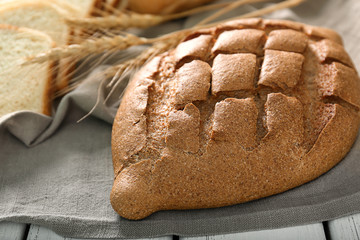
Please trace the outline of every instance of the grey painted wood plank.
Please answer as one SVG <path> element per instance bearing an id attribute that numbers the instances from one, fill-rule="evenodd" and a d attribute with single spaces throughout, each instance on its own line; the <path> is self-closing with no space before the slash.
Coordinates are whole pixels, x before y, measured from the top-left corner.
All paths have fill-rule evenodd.
<path id="1" fill-rule="evenodd" d="M 260 239 L 273 240 L 290 240 L 288 239 L 295 240 L 326 240 L 324 229 L 322 223 L 316 223 L 318 224 L 313 224 L 301 226 L 269 230 L 256 231 L 230 234 L 200 237 L 186 238 L 180 237 L 180 240 L 241 240 L 256 240 Z"/>
<path id="2" fill-rule="evenodd" d="M 356 214 L 350 216 L 337 219 L 327 222 L 331 239 L 336 240 L 353 240 L 357 239 L 360 240 L 360 214 Z"/>
<path id="3" fill-rule="evenodd" d="M 69 238 L 65 238 L 55 233 L 51 230 L 44 227 L 39 226 L 35 225 L 31 225 L 27 239 L 28 240 L 81 240 L 79 239 Z M 154 238 L 148 238 L 136 239 L 139 240 L 172 240 L 172 236 L 164 236 L 166 237 Z M 104 239 L 96 239 L 99 240 L 106 240 Z M 80 239 L 83 240 L 87 240 L 85 239 Z"/>
<path id="4" fill-rule="evenodd" d="M 3 240 L 20 240 L 24 239 L 25 235 L 26 228 L 26 224 L 17 223 L 7 222 L 0 222 L 0 239 Z"/>

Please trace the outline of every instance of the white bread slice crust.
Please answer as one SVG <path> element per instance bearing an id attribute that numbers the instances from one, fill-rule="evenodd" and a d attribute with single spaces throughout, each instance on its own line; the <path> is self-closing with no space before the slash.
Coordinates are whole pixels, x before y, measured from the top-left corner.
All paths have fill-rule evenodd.
<path id="1" fill-rule="evenodd" d="M 103 16 L 104 11 L 103 11 L 105 0 L 49 0 L 55 2 L 56 2 L 56 4 L 62 7 L 64 4 L 72 7 L 72 9 L 76 10 L 77 14 L 72 14 L 71 17 L 80 18 L 99 17 Z M 72 32 L 72 34 L 73 38 L 71 43 L 73 44 L 77 44 L 82 42 L 86 37 L 92 35 L 92 32 L 85 32 L 84 29 L 79 28 L 75 29 L 73 27 Z"/>
<path id="2" fill-rule="evenodd" d="M 40 66 L 35 64 L 20 67 L 19 62 L 26 57 L 34 55 L 48 50 L 55 46 L 53 40 L 46 34 L 35 30 L 7 25 L 0 25 L 0 56 L 2 56 L 0 60 L 0 116 L 13 112 L 21 110 L 27 110 L 48 115 L 51 115 L 51 107 L 53 82 L 53 78 L 51 70 L 52 66 L 51 61 Z"/>

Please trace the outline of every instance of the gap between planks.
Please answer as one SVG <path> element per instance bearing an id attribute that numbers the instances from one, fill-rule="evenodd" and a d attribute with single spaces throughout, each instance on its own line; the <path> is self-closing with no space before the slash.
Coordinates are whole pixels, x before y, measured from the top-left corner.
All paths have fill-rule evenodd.
<path id="1" fill-rule="evenodd" d="M 330 235 L 332 240 L 360 240 L 360 214 L 355 214 L 350 216 L 344 217 L 330 221 L 326 222 L 328 229 Z"/>
<path id="2" fill-rule="evenodd" d="M 27 233 L 27 225 L 22 223 L 2 222 L 0 222 L 0 239 L 3 240 L 21 240 L 26 239 Z"/>

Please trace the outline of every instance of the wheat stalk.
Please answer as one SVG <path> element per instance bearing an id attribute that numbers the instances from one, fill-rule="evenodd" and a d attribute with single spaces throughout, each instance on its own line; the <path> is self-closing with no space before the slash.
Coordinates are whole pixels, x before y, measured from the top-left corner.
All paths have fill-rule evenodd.
<path id="1" fill-rule="evenodd" d="M 141 66 L 150 60 L 155 56 L 165 52 L 170 49 L 176 46 L 181 40 L 181 36 L 176 37 L 178 38 L 173 38 L 172 41 L 160 42 L 155 44 L 144 51 L 139 55 L 136 58 L 130 59 L 120 64 L 113 66 L 109 67 L 104 73 L 106 77 L 111 77 L 115 76 L 111 82 L 110 80 L 109 87 L 111 87 L 112 86 L 116 78 L 121 75 L 128 70 L 131 69 Z"/>
<path id="2" fill-rule="evenodd" d="M 244 14 L 240 16 L 228 19 L 208 25 L 207 26 L 207 27 L 211 27 L 217 25 L 217 24 L 221 24 L 225 22 L 239 19 L 248 18 L 252 18 L 262 16 L 282 9 L 294 7 L 307 0 L 287 0 L 282 2 L 263 8 L 262 8 L 246 14 Z M 200 26 L 200 28 L 202 27 L 204 26 Z"/>
<path id="3" fill-rule="evenodd" d="M 97 9 L 96 13 L 100 16 L 105 16 L 111 14 L 116 15 L 121 14 L 124 9 L 125 11 L 127 7 L 128 9 L 129 2 L 128 4 L 128 0 L 121 0 L 119 4 L 118 2 L 118 5 L 114 6 L 113 5 L 106 2 L 106 1 L 102 3 L 102 8 L 101 10 Z"/>
<path id="4" fill-rule="evenodd" d="M 65 20 L 68 25 L 88 29 L 108 29 L 115 28 L 124 30 L 132 27 L 137 28 L 145 28 L 160 24 L 167 20 L 162 16 L 146 14 L 140 14 L 132 12 L 124 12 L 117 16 L 98 17 L 86 18 L 68 18 Z"/>
<path id="5" fill-rule="evenodd" d="M 209 11 L 215 9 L 222 8 L 231 5 L 231 3 L 219 3 L 217 4 L 213 4 L 200 7 L 174 14 L 162 15 L 142 14 L 125 10 L 119 11 L 114 15 L 101 17 L 75 18 L 68 17 L 64 19 L 68 25 L 74 27 L 78 27 L 88 29 L 99 29 L 103 30 L 108 29 L 112 29 L 114 28 L 123 30 L 131 28 L 146 28 L 154 26 L 164 22 L 181 18 L 185 17 L 202 12 Z M 263 0 L 247 0 L 252 2 L 261 1 L 265 1 Z"/>
<path id="6" fill-rule="evenodd" d="M 123 74 L 124 72 L 137 66 L 143 65 L 147 60 L 152 58 L 154 56 L 161 53 L 161 50 L 158 50 L 158 48 L 154 46 L 155 47 L 151 47 L 144 51 L 139 55 L 136 58 L 130 59 L 120 64 L 113 66 L 109 67 L 104 73 L 107 78 L 112 77 L 114 76 L 113 80 L 109 83 L 108 87 L 112 86 L 116 78 L 117 78 Z"/>
<path id="7" fill-rule="evenodd" d="M 258 2 L 271 1 L 269 0 L 240 0 L 232 3 L 227 6 L 226 6 L 215 13 L 204 19 L 198 23 L 197 22 L 196 26 L 200 26 L 205 25 L 205 24 L 210 22 L 232 10 L 246 4 L 254 3 Z"/>
<path id="8" fill-rule="evenodd" d="M 74 44 L 63 47 L 54 48 L 47 52 L 34 56 L 28 57 L 23 64 L 24 65 L 36 63 L 42 63 L 48 61 L 53 61 L 58 60 L 69 57 L 80 59 L 90 54 L 99 53 L 106 51 L 110 51 L 123 50 L 133 46 L 145 44 L 154 42 L 153 40 L 145 38 L 138 37 L 132 34 L 128 34 L 122 35 L 118 35 L 113 37 L 109 37 L 105 36 L 95 39 L 87 39 L 79 44 Z"/>

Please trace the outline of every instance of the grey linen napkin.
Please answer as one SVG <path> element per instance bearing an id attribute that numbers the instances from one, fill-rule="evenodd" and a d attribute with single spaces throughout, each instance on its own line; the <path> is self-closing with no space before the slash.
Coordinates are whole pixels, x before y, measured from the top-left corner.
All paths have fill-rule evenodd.
<path id="1" fill-rule="evenodd" d="M 106 104 L 100 104 L 91 116 L 77 123 L 95 104 L 99 84 L 102 101 L 108 90 L 104 87 L 106 83 L 101 75 L 101 68 L 87 78 L 79 88 L 65 96 L 59 104 L 53 118 L 46 117 L 28 112 L 19 112 L 0 118 L 0 221 L 11 221 L 43 225 L 64 236 L 83 238 L 129 238 L 152 237 L 173 234 L 184 236 L 206 235 L 276 228 L 318 222 L 360 212 L 360 170 L 358 163 L 360 156 L 360 140 L 357 140 L 352 149 L 343 161 L 327 173 L 312 182 L 278 195 L 247 203 L 222 208 L 182 211 L 165 211 L 156 213 L 141 221 L 129 221 L 118 216 L 112 209 L 109 202 L 109 196 L 113 180 L 113 173 L 110 144 L 111 134 L 111 124 L 119 102 L 117 96 Z M 267 16 L 271 18 L 284 18 L 332 28 L 336 30 L 343 36 L 345 45 L 357 67 L 360 67 L 360 24 L 359 20 L 360 0 L 309 0 L 304 4 L 291 10 L 283 10 Z M 205 15 L 200 15 L 181 22 L 176 22 L 166 26 L 173 30 L 192 25 Z M 228 14 L 236 14 L 252 9 L 248 7 Z M 152 34 L 165 30 L 157 28 Z"/>

